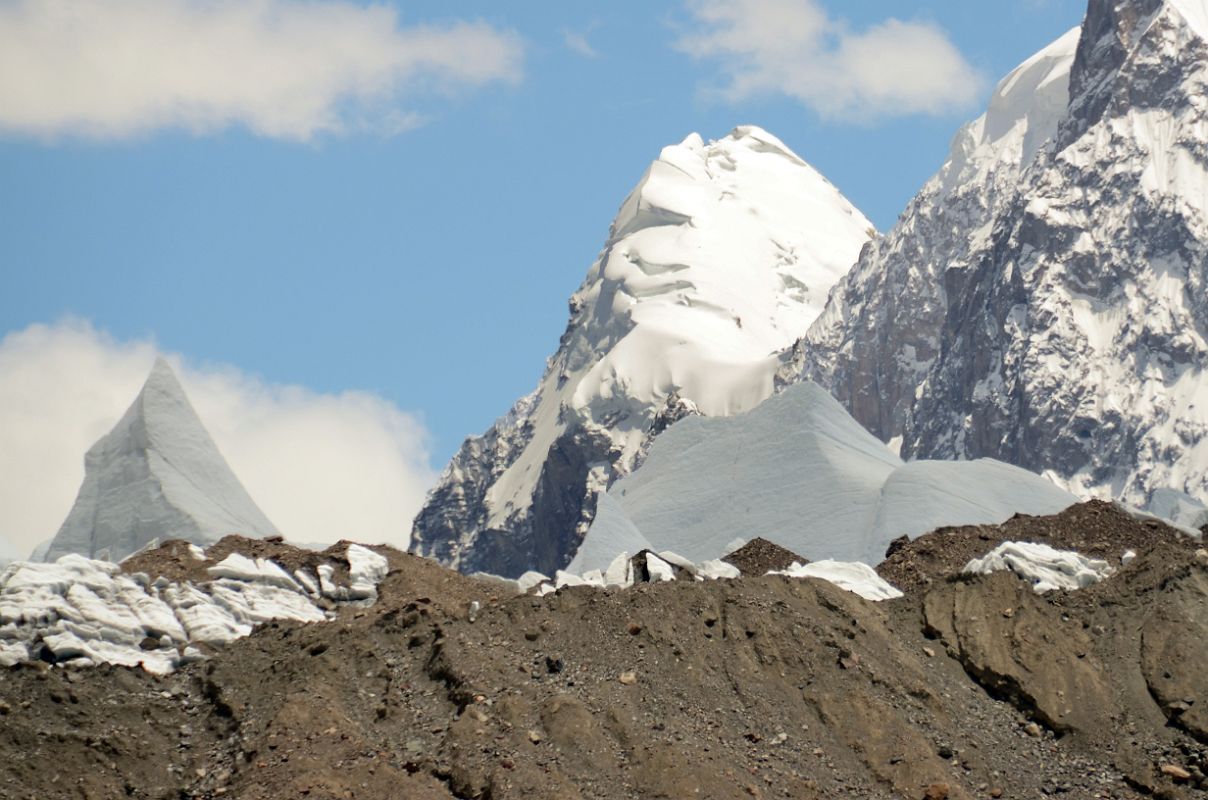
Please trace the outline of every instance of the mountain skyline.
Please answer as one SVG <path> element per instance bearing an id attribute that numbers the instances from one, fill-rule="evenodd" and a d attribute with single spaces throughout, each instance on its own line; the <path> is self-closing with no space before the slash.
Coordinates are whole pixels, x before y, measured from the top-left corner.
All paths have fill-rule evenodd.
<path id="1" fill-rule="evenodd" d="M 30 406 L 22 359 L 60 354 L 66 363 L 105 352 L 104 362 L 123 361 L 131 350 L 177 354 L 203 373 L 237 377 L 230 383 L 258 387 L 250 397 L 307 395 L 325 412 L 351 392 L 382 400 L 380 438 L 391 443 L 384 462 L 415 508 L 435 470 L 463 437 L 482 429 L 514 395 L 530 387 L 536 358 L 560 327 L 565 295 L 582 274 L 608 215 L 659 147 L 678 140 L 694 126 L 709 140 L 751 115 L 789 142 L 806 141 L 801 154 L 842 189 L 875 176 L 875 190 L 863 189 L 870 214 L 883 229 L 904 199 L 935 166 L 957 122 L 974 114 L 977 103 L 855 122 L 812 107 L 805 88 L 793 95 L 704 96 L 736 79 L 733 66 L 750 62 L 753 32 L 708 12 L 708 4 L 695 4 L 655 21 L 645 33 L 658 39 L 662 59 L 679 59 L 681 107 L 665 109 L 656 127 L 676 133 L 654 142 L 648 126 L 624 136 L 610 126 L 606 158 L 581 161 L 611 173 L 592 180 L 593 192 L 547 190 L 573 176 L 561 169 L 538 172 L 544 182 L 525 191 L 586 198 L 605 214 L 573 212 L 560 200 L 557 224 L 545 227 L 540 258 L 527 247 L 511 245 L 505 259 L 523 258 L 523 266 L 487 269 L 495 260 L 474 255 L 474 292 L 449 290 L 458 270 L 405 268 L 392 280 L 407 313 L 385 313 L 379 305 L 389 293 L 357 294 L 356 283 L 375 288 L 382 257 L 375 255 L 339 282 L 314 270 L 348 263 L 328 246 L 309 248 L 299 275 L 273 279 L 283 265 L 258 270 L 224 242 L 277 248 L 276 262 L 294 246 L 298 229 L 280 216 L 287 210 L 264 195 L 270 185 L 297 198 L 315 197 L 312 188 L 291 183 L 301 165 L 324 172 L 364 145 L 363 159 L 381 158 L 392 148 L 426 148 L 437 154 L 459 146 L 458 125 L 452 116 L 387 139 L 345 134 L 302 146 L 234 131 L 187 135 L 170 129 L 142 134 L 131 141 L 23 138 L 10 128 L 0 144 L 0 156 L 35 202 L 20 205 L 14 195 L 4 201 L 12 234 L 2 258 L 18 266 L 18 286 L 0 305 L 9 407 L 17 412 Z M 1039 46 L 1037 27 L 1058 32 L 1078 20 L 1081 3 L 1046 3 L 995 18 L 1012 36 L 985 38 L 979 17 L 925 3 L 906 9 L 876 3 L 856 13 L 807 2 L 825 16 L 833 49 L 879 28 L 891 17 L 942 33 L 984 84 Z M 49 429 L 87 428 L 62 439 L 55 465 L 68 464 L 55 513 L 43 512 L 41 526 L 64 510 L 79 479 L 79 444 L 113 423 L 113 412 L 92 401 L 76 405 L 92 414 L 82 425 L 60 418 Z M 557 30 L 558 46 L 594 69 L 617 65 L 617 20 L 579 26 L 596 35 L 581 34 L 595 58 L 578 46 L 572 19 Z M 442 196 L 470 199 L 480 207 L 466 210 L 490 241 L 509 241 L 492 227 L 503 222 L 519 230 L 506 205 L 454 182 Z M 254 217 L 222 222 L 223 236 L 214 236 L 205 219 L 241 203 L 231 192 L 240 182 L 262 197 Z M 519 30 L 530 58 L 548 58 L 553 45 L 525 31 L 552 20 L 526 17 L 512 24 L 495 16 L 487 21 L 501 31 Z M 470 342 L 485 349 L 470 391 L 465 372 L 433 366 Z M 156 229 L 129 227 L 129 220 L 165 214 L 184 242 L 207 243 L 189 250 L 163 246 Z M 422 347 L 383 340 L 399 318 L 441 332 Z M 125 367 L 103 389 L 110 410 L 132 396 L 140 368 Z M 188 206 L 161 203 L 154 213 L 145 201 L 168 191 L 167 178 L 201 191 Z M 119 259 L 126 266 L 97 269 L 96 262 L 136 237 L 149 243 Z M 66 369 L 57 381 L 42 375 L 39 384 L 68 398 L 82 392 Z M 259 165 L 229 188 L 211 179 L 233 177 L 226 167 L 253 154 Z M 447 325 L 450 312 L 443 304 L 416 300 L 450 297 L 475 325 Z M 386 206 L 380 185 L 370 215 L 352 213 L 379 231 Z M 725 51 L 724 26 L 748 43 L 743 53 Z M 392 356 L 381 368 L 367 369 L 363 359 L 378 356 L 385 345 Z M 451 114 L 470 114 L 476 101 L 468 94 L 449 109 Z M 331 229 L 344 244 L 351 244 L 341 211 Z M 437 240 L 446 258 L 462 263 L 462 253 Z M 101 202 L 101 187 L 114 187 L 119 202 Z M 28 427 L 28 417 L 4 410 L 15 427 Z M 125 204 L 132 214 L 125 222 L 108 217 Z M 54 201 L 61 213 L 28 218 Z M 913 154 L 903 159 L 894 148 L 868 144 L 889 141 Z M 358 246 L 380 247 L 385 240 L 362 236 Z M 6 431 L 3 438 L 15 447 L 28 438 Z M 359 426 L 366 415 L 354 413 L 339 424 Z M 524 79 L 545 88 L 544 78 L 527 71 Z M 576 257 L 558 254 L 573 237 Z M 566 213 L 580 214 L 580 223 L 563 224 Z M 514 314 L 517 302 L 537 313 Z M 419 278 L 414 292 L 399 281 Z M 505 130 L 529 130 L 512 119 Z M 341 180 L 340 198 L 354 186 Z M 414 234 L 418 225 L 392 226 Z M 353 519 L 359 529 L 382 530 Z M 479 326 L 498 332 L 483 339 Z M 375 329 L 372 347 L 363 338 Z"/>
<path id="2" fill-rule="evenodd" d="M 0 0 L 0 198 L 0 389 L 0 797 L 563 799 L 568 798 L 1208 798 L 1208 25 L 1208 0 L 1046 0 L 986 5 L 934 0 L 690 0 L 592 6 L 403 0 Z"/>

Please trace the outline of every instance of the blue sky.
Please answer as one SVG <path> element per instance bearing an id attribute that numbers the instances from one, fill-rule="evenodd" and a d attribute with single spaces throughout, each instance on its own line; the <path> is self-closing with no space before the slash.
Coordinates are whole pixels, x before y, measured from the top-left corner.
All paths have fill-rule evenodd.
<path id="1" fill-rule="evenodd" d="M 1073 0 L 982 3 L 801 0 L 795 5 L 828 16 L 832 37 L 857 36 L 894 18 L 940 35 L 962 61 L 961 83 L 933 108 L 872 102 L 853 110 L 828 108 L 831 88 L 737 91 L 732 81 L 737 57 L 698 40 L 711 31 L 703 3 L 402 2 L 385 3 L 407 41 L 377 43 L 384 51 L 447 35 L 418 79 L 407 73 L 398 96 L 349 110 L 345 98 L 332 107 L 348 121 L 343 130 L 310 130 L 292 116 L 253 109 L 261 96 L 240 97 L 238 110 L 216 120 L 106 116 L 107 93 L 63 124 L 53 103 L 70 94 L 31 67 L 0 85 L 0 118 L 6 91 L 48 95 L 25 119 L 0 120 L 0 336 L 71 317 L 86 320 L 118 342 L 148 339 L 196 364 L 229 365 L 272 384 L 299 385 L 320 393 L 365 389 L 420 417 L 430 433 L 430 458 L 438 469 L 466 435 L 479 432 L 535 383 L 566 322 L 566 301 L 599 250 L 614 211 L 661 147 L 695 131 L 715 139 L 742 122 L 767 127 L 821 171 L 884 231 L 943 157 L 958 124 L 977 115 L 995 79 L 1082 19 L 1085 3 Z M 0 0 L 0 42 L 28 19 L 34 0 Z M 501 52 L 483 54 L 485 40 L 456 52 L 466 24 L 496 37 Z M 788 8 L 792 0 L 741 0 L 730 7 Z M 326 4 L 356 16 L 357 4 L 333 0 Z M 194 0 L 163 0 L 185 14 Z M 263 0 L 287 16 L 290 0 Z M 104 30 L 93 44 L 105 58 Z"/>

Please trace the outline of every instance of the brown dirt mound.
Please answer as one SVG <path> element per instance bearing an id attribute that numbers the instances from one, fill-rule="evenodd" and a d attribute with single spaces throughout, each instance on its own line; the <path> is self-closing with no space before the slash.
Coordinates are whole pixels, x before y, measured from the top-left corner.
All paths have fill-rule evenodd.
<path id="1" fill-rule="evenodd" d="M 783 547 L 758 536 L 738 549 L 723 557 L 722 560 L 738 568 L 743 576 L 761 576 L 772 570 L 785 570 L 793 563 L 808 564 L 808 560 Z"/>
<path id="2" fill-rule="evenodd" d="M 298 568 L 314 574 L 319 564 L 330 563 L 335 567 L 339 578 L 347 578 L 347 564 L 344 554 L 346 547 L 333 546 L 322 553 L 297 547 L 279 540 L 274 541 L 230 535 L 205 548 L 205 560 L 197 559 L 191 554 L 188 543 L 182 540 L 170 540 L 153 549 L 144 551 L 128 558 L 121 563 L 122 571 L 130 574 L 142 572 L 154 579 L 159 576 L 175 581 L 188 581 L 199 583 L 212 580 L 207 570 L 233 553 L 239 553 L 250 558 L 263 558 L 273 560 L 291 573 Z"/>
<path id="3" fill-rule="evenodd" d="M 957 575 L 970 560 L 981 556 L 1006 540 L 1048 544 L 1058 549 L 1071 550 L 1118 565 L 1124 551 L 1146 552 L 1160 546 L 1189 554 L 1202 544 L 1158 520 L 1135 518 L 1111 503 L 1096 500 L 1072 506 L 1059 514 L 1048 516 L 1018 515 L 1000 525 L 986 525 L 942 528 L 908 542 L 899 540 L 892 543 L 886 558 L 876 569 L 882 577 L 905 592 L 916 592 L 948 576 Z"/>
<path id="4" fill-rule="evenodd" d="M 198 584 L 214 580 L 207 570 L 234 552 L 253 558 L 265 558 L 274 561 L 290 572 L 300 568 L 316 575 L 318 566 L 325 563 L 334 566 L 334 581 L 342 584 L 348 581 L 348 563 L 345 555 L 350 541 L 342 540 L 321 551 L 308 550 L 280 541 L 253 539 L 232 534 L 205 549 L 206 557 L 203 561 L 192 556 L 187 541 L 171 540 L 122 562 L 121 569 L 128 574 L 145 573 L 153 579 L 159 575 L 174 581 L 188 581 Z M 387 558 L 390 570 L 379 588 L 379 609 L 389 609 L 417 597 L 452 613 L 461 613 L 475 599 L 481 603 L 496 602 L 507 595 L 499 584 L 469 577 L 444 568 L 432 561 L 383 545 L 367 546 Z"/>
<path id="5" fill-rule="evenodd" d="M 525 798 L 1034 798 L 1204 798 L 1208 751 L 1200 708 L 1208 705 L 1203 649 L 1208 639 L 1208 566 L 1185 548 L 1157 540 L 1127 571 L 1086 591 L 1037 595 L 1010 574 L 938 580 L 898 601 L 874 604 L 821 581 L 770 577 L 646 584 L 627 590 L 573 587 L 545 596 L 497 597 L 500 586 L 470 579 L 413 556 L 394 552 L 377 606 L 345 609 L 336 622 L 270 624 L 171 676 L 160 678 L 121 668 L 75 670 L 26 665 L 0 673 L 0 798 L 274 798 Z M 476 599 L 483 606 L 472 620 L 465 607 Z"/>

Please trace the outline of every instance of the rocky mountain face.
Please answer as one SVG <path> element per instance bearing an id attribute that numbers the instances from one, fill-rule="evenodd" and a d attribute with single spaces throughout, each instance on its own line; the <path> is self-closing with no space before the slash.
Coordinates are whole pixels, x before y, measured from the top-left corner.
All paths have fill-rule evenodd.
<path id="1" fill-rule="evenodd" d="M 1146 503 L 1159 486 L 1208 497 L 1208 180 L 1208 5 L 1201 0 L 1091 0 L 1081 31 L 1072 32 L 1026 62 L 999 85 L 987 113 L 959 132 L 947 163 L 914 200 L 892 232 L 869 245 L 807 336 L 784 355 L 779 385 L 806 377 L 826 385 L 868 429 L 910 458 L 996 458 L 1054 477 L 1075 492 Z"/>
<path id="2" fill-rule="evenodd" d="M 168 363 L 159 358 L 135 401 L 111 432 L 97 442 L 85 456 L 85 478 L 72 509 L 43 557 L 47 562 L 72 553 L 116 562 L 153 542 L 176 538 L 207 545 L 232 532 L 254 537 L 275 535 L 276 529 L 250 497 L 213 442 Z"/>
<path id="3" fill-rule="evenodd" d="M 820 379 L 870 432 L 887 442 L 900 435 L 915 400 L 916 390 L 942 350 L 943 325 L 948 305 L 942 274 L 948 269 L 966 269 L 992 232 L 994 219 L 1013 194 L 1020 175 L 1055 131 L 1068 95 L 1069 71 L 1079 37 L 1076 28 L 1017 68 L 997 85 L 987 112 L 958 131 L 945 164 L 921 189 L 889 233 L 868 243 L 855 266 L 833 292 L 821 317 L 786 356 L 786 365 L 778 377 L 782 385 L 805 375 Z"/>
<path id="4" fill-rule="evenodd" d="M 791 345 L 820 313 L 830 288 L 846 272 L 873 231 L 871 225 L 834 187 L 771 134 L 745 126 L 710 144 L 695 134 L 664 150 L 620 208 L 602 252 L 570 302 L 570 321 L 535 393 L 522 399 L 483 436 L 467 439 L 444 473 L 414 525 L 412 549 L 468 572 L 480 570 L 514 577 L 531 568 L 550 573 L 568 563 L 592 520 L 596 493 L 639 464 L 653 436 L 687 414 L 728 415 L 750 409 L 772 393 L 778 353 Z"/>

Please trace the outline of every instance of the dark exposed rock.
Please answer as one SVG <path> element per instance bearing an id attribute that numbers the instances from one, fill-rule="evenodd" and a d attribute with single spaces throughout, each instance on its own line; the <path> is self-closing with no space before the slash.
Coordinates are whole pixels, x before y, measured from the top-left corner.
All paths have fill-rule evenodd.
<path id="1" fill-rule="evenodd" d="M 761 537 L 756 537 L 739 548 L 724 556 L 722 560 L 738 568 L 743 575 L 753 577 L 763 575 L 772 570 L 784 570 L 794 563 L 805 564 L 809 563 L 807 559 Z"/>

